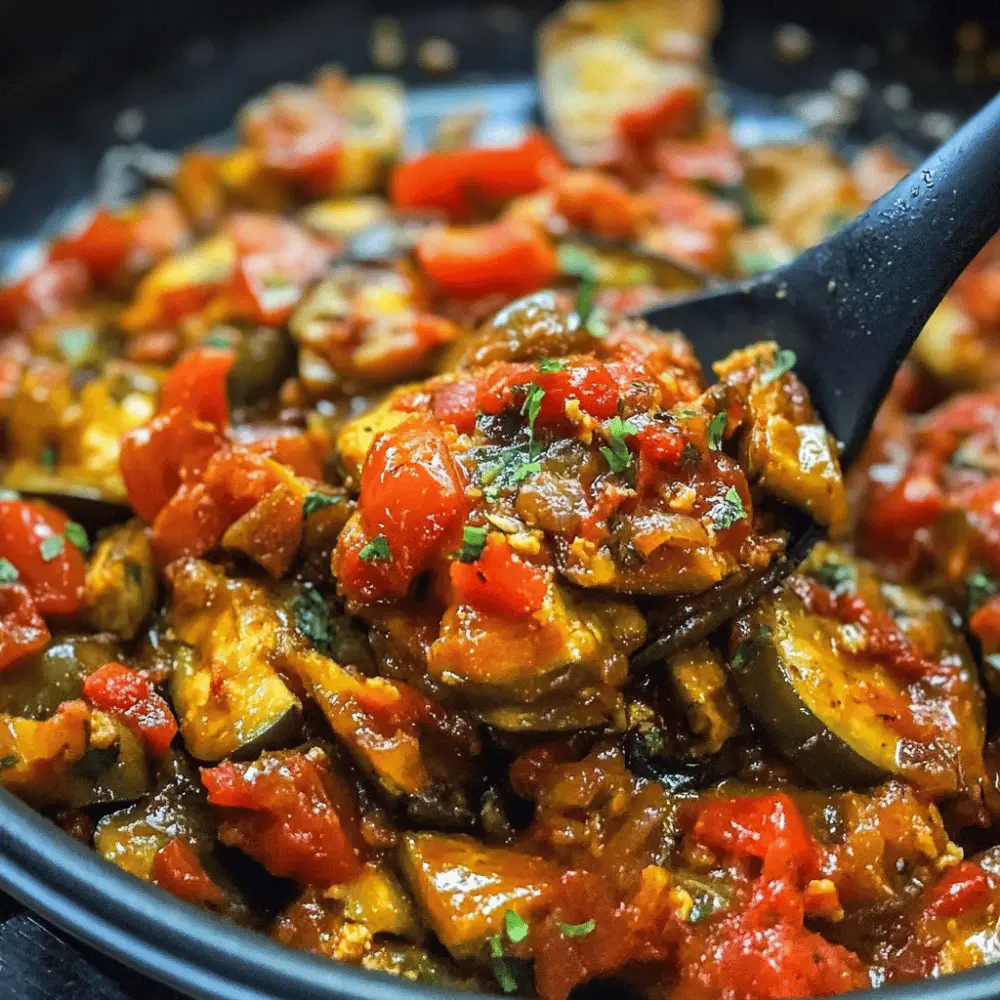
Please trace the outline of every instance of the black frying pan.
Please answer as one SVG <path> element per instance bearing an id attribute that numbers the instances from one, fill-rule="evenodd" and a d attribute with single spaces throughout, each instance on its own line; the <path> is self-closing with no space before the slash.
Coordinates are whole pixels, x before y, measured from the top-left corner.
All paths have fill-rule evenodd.
<path id="1" fill-rule="evenodd" d="M 114 126 L 124 108 L 139 108 L 146 122 L 140 138 L 157 149 L 176 149 L 225 132 L 241 102 L 275 81 L 302 78 L 322 63 L 338 61 L 354 72 L 369 71 L 368 40 L 370 20 L 381 12 L 397 15 L 410 42 L 437 36 L 452 40 L 458 51 L 458 70 L 441 81 L 409 61 L 398 73 L 411 85 L 474 83 L 480 104 L 503 98 L 510 118 L 534 115 L 530 89 L 534 36 L 539 21 L 554 4 L 480 5 L 325 4 L 288 0 L 276 6 L 256 0 L 173 0 L 167 6 L 118 2 L 54 5 L 38 0 L 0 2 L 0 171 L 10 172 L 14 188 L 0 208 L 0 272 L 21 266 L 39 238 L 53 233 L 94 195 L 95 171 L 108 147 L 120 141 Z M 0 888 L 77 939 L 163 983 L 205 1000 L 305 1000 L 358 997 L 368 1000 L 417 1000 L 455 996 L 284 949 L 264 938 L 211 918 L 107 864 L 14 798 L 0 791 Z M 981 23 L 992 46 L 1000 47 L 1000 9 L 994 0 L 833 0 L 818 11 L 798 0 L 732 0 L 714 53 L 721 74 L 730 86 L 734 112 L 782 129 L 793 126 L 775 99 L 788 92 L 824 88 L 836 70 L 862 63 L 873 90 L 843 142 L 866 141 L 889 134 L 917 153 L 933 144 L 942 119 L 926 112 L 966 115 L 996 90 L 1000 79 L 967 80 L 968 59 L 956 79 L 956 27 L 967 22 Z M 984 1000 L 1000 996 L 999 966 L 877 993 L 878 1000 Z M 786 63 L 774 59 L 773 30 L 784 21 L 804 23 L 812 30 L 816 49 L 806 62 Z M 882 99 L 886 85 L 903 83 L 913 94 L 910 108 Z M 595 984 L 581 990 L 606 997 L 612 988 Z"/>

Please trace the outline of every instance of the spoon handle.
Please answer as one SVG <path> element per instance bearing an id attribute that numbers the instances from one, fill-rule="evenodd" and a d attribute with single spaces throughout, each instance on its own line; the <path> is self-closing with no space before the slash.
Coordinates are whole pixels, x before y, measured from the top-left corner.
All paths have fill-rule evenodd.
<path id="1" fill-rule="evenodd" d="M 821 378 L 828 385 L 837 386 L 838 429 L 848 459 L 856 454 L 893 375 L 918 334 L 951 285 L 1000 226 L 1000 98 L 999 94 L 905 179 L 827 241 L 802 255 L 779 274 L 797 292 L 798 306 L 811 315 L 813 330 L 827 342 L 815 345 L 825 368 Z"/>

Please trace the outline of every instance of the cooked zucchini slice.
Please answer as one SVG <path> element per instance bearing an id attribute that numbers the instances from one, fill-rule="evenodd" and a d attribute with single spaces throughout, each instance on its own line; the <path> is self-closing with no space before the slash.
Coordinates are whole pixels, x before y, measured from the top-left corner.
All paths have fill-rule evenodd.
<path id="1" fill-rule="evenodd" d="M 212 762 L 226 757 L 247 758 L 263 750 L 289 745 L 299 734 L 301 704 L 271 665 L 280 645 L 279 623 L 266 589 L 249 581 L 230 578 L 206 562 L 190 559 L 171 572 L 173 594 L 168 621 L 174 637 L 184 644 L 176 650 L 170 689 L 186 748 L 198 760 Z"/>
<path id="2" fill-rule="evenodd" d="M 124 640 L 134 638 L 144 620 L 153 609 L 157 594 L 157 575 L 150 543 L 141 520 L 134 519 L 114 529 L 98 541 L 88 565 L 85 583 L 85 597 L 88 608 L 87 617 L 94 628 L 111 632 Z"/>
<path id="3" fill-rule="evenodd" d="M 419 905 L 440 941 L 456 959 L 476 957 L 482 953 L 488 938 L 501 930 L 505 912 L 510 909 L 526 920 L 547 901 L 558 879 L 556 871 L 543 859 L 506 848 L 485 845 L 470 837 L 415 833 L 404 836 L 399 849 L 403 873 Z"/>
<path id="4" fill-rule="evenodd" d="M 749 711 L 761 722 L 778 748 L 795 763 L 806 777 L 821 785 L 835 786 L 873 783 L 890 775 L 900 775 L 934 796 L 963 792 L 976 796 L 983 775 L 984 699 L 969 650 L 940 605 L 911 589 L 882 583 L 866 564 L 851 560 L 833 547 L 821 545 L 804 565 L 805 572 L 855 588 L 873 610 L 891 611 L 894 620 L 925 658 L 938 661 L 947 672 L 948 684 L 934 683 L 934 679 L 903 679 L 866 651 L 864 634 L 855 626 L 810 611 L 790 583 L 761 600 L 750 613 L 735 622 L 731 633 L 729 669 Z"/>

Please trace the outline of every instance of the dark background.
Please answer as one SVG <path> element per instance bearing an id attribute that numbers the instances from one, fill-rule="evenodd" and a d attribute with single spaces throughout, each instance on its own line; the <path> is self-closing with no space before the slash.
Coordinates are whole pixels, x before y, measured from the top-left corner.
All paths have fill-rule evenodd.
<path id="1" fill-rule="evenodd" d="M 416 66 L 413 44 L 429 37 L 446 37 L 458 47 L 458 67 L 447 81 L 526 77 L 532 70 L 534 28 L 555 3 L 455 4 L 321 3 L 300 0 L 172 0 L 168 3 L 106 2 L 47 3 L 42 0 L 0 0 L 0 169 L 14 177 L 11 195 L 0 207 L 0 263 L 26 241 L 59 225 L 61 209 L 92 193 L 96 166 L 106 147 L 117 142 L 113 124 L 123 108 L 140 107 L 147 121 L 140 140 L 157 148 L 176 149 L 226 129 L 242 101 L 276 81 L 304 78 L 313 68 L 335 60 L 355 72 L 372 70 L 367 51 L 372 17 L 389 13 L 400 19 L 411 54 L 398 74 L 411 85 L 438 80 Z M 1000 61 L 1000 5 L 993 0 L 835 0 L 819 5 L 802 0 L 731 0 L 714 56 L 726 81 L 772 95 L 824 87 L 834 71 L 862 63 L 877 94 L 887 83 L 906 82 L 916 108 L 967 113 L 998 90 L 998 79 L 956 80 L 956 26 L 971 21 L 981 24 Z M 166 1000 L 174 995 L 64 939 L 0 894 L 0 995 L 15 1000 Z M 774 59 L 773 28 L 786 20 L 808 26 L 819 41 L 812 59 L 789 65 Z M 857 125 L 858 139 L 873 139 L 902 127 L 874 97 Z M 917 147 L 927 139 L 908 135 Z"/>

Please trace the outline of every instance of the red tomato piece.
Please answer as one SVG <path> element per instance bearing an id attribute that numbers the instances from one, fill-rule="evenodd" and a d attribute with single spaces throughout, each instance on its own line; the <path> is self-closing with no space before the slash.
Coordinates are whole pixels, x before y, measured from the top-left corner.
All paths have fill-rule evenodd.
<path id="1" fill-rule="evenodd" d="M 293 434 L 281 434 L 256 441 L 242 446 L 248 452 L 272 459 L 291 469 L 296 475 L 321 481 L 324 477 L 323 463 L 329 448 L 329 441 L 325 434 L 308 431 L 303 433 Z"/>
<path id="2" fill-rule="evenodd" d="M 198 905 L 217 906 L 223 902 L 223 892 L 207 873 L 192 846 L 185 840 L 174 837 L 153 857 L 152 880 L 177 898 Z"/>
<path id="3" fill-rule="evenodd" d="M 652 461 L 672 465 L 678 462 L 687 442 L 683 433 L 678 427 L 668 424 L 650 423 L 641 428 L 634 437 L 642 457 Z"/>
<path id="4" fill-rule="evenodd" d="M 245 109 L 241 117 L 241 125 L 249 146 L 258 152 L 265 167 L 285 181 L 299 185 L 312 196 L 331 192 L 339 176 L 344 132 L 343 112 L 333 93 L 320 83 L 311 87 L 292 85 L 278 86 L 267 96 L 254 102 Z"/>
<path id="5" fill-rule="evenodd" d="M 458 602 L 470 605 L 484 612 L 507 616 L 526 615 L 535 612 L 542 606 L 548 589 L 550 574 L 548 570 L 522 561 L 505 540 L 496 534 L 491 534 L 479 559 L 471 563 L 455 561 L 451 564 L 450 577 Z"/>
<path id="6" fill-rule="evenodd" d="M 938 480 L 938 473 L 941 463 L 935 455 L 924 452 L 916 455 L 899 481 L 893 485 L 873 484 L 863 519 L 866 532 L 881 545 L 894 541 L 909 544 L 916 530 L 934 523 L 945 510 L 946 501 Z"/>
<path id="7" fill-rule="evenodd" d="M 451 152 L 428 154 L 398 166 L 389 180 L 390 197 L 395 207 L 406 210 L 434 210 L 443 212 L 453 221 L 468 221 L 480 203 L 494 209 L 512 198 L 540 190 L 563 166 L 559 154 L 544 136 L 532 132 L 519 146 L 505 148 L 467 149 Z"/>
<path id="8" fill-rule="evenodd" d="M 83 264 L 75 260 L 49 261 L 18 282 L 0 290 L 0 332 L 8 332 L 18 329 L 29 330 L 45 318 L 84 301 L 90 292 L 90 282 L 87 270 Z"/>
<path id="9" fill-rule="evenodd" d="M 711 128 L 704 136 L 690 138 L 671 138 L 662 140 L 656 148 L 654 156 L 661 172 L 671 179 L 678 181 L 709 181 L 724 187 L 740 184 L 743 178 L 743 167 L 739 151 L 732 139 L 727 126 Z"/>
<path id="10" fill-rule="evenodd" d="M 133 229 L 133 242 L 141 263 L 148 264 L 181 250 L 191 235 L 191 230 L 177 197 L 168 191 L 153 191 L 146 195 L 138 207 Z"/>
<path id="11" fill-rule="evenodd" d="M 956 286 L 960 291 L 966 310 L 978 322 L 993 325 L 1000 324 L 1000 263 L 995 263 L 980 270 L 971 270 L 960 278 Z"/>
<path id="12" fill-rule="evenodd" d="M 642 146 L 660 134 L 680 135 L 690 130 L 693 126 L 700 107 L 702 96 L 695 88 L 678 88 L 669 91 L 649 104 L 623 112 L 618 119 L 618 130 L 626 141 Z"/>
<path id="13" fill-rule="evenodd" d="M 200 421 L 179 406 L 158 415 L 146 425 L 128 433 L 121 440 L 119 461 L 129 501 L 134 510 L 150 524 L 171 499 L 184 481 L 200 475 L 213 454 L 227 445 L 216 426 Z"/>
<path id="14" fill-rule="evenodd" d="M 391 553 L 392 574 L 401 580 L 404 591 L 412 579 L 454 543 L 467 509 L 464 493 L 465 477 L 449 450 L 441 430 L 430 421 L 412 420 L 377 438 L 369 450 L 362 470 L 359 506 L 366 535 L 370 539 L 380 535 L 384 537 Z"/>
<path id="15" fill-rule="evenodd" d="M 994 596 L 981 605 L 972 615 L 969 620 L 969 628 L 983 643 L 985 652 L 991 653 L 1000 648 L 1000 596 Z"/>
<path id="16" fill-rule="evenodd" d="M 265 755 L 253 763 L 236 764 L 228 761 L 200 773 L 210 804 L 240 811 L 223 822 L 219 838 L 259 860 L 270 873 L 323 887 L 350 881 L 360 875 L 363 846 L 358 829 L 357 807 L 350 791 L 326 763 L 319 762 L 304 754 Z"/>
<path id="17" fill-rule="evenodd" d="M 529 224 L 513 220 L 474 226 L 431 229 L 422 235 L 416 247 L 417 259 L 429 278 L 443 291 L 458 298 L 471 299 L 500 294 L 513 298 L 536 291 L 552 283 L 558 275 L 558 263 L 555 251 L 545 236 Z"/>
<path id="18" fill-rule="evenodd" d="M 50 633 L 27 588 L 20 583 L 0 585 L 0 670 L 6 669 L 25 657 L 43 649 L 50 638 Z"/>
<path id="19" fill-rule="evenodd" d="M 227 379 L 235 359 L 235 352 L 229 347 L 198 346 L 188 350 L 172 368 L 162 389 L 160 405 L 162 412 L 178 407 L 187 411 L 197 419 L 223 428 L 228 425 L 229 415 Z"/>
<path id="20" fill-rule="evenodd" d="M 561 173 L 553 185 L 556 211 L 572 225 L 616 239 L 627 240 L 635 237 L 645 214 L 640 202 L 634 198 L 622 182 L 615 177 L 592 170 L 575 170 Z"/>
<path id="21" fill-rule="evenodd" d="M 151 543 L 158 562 L 163 565 L 180 558 L 201 556 L 217 547 L 229 523 L 224 513 L 203 482 L 183 483 L 169 501 L 156 516 L 152 526 Z"/>
<path id="22" fill-rule="evenodd" d="M 118 217 L 104 208 L 99 208 L 84 229 L 78 233 L 54 240 L 49 249 L 49 258 L 53 261 L 75 260 L 81 262 L 87 269 L 93 281 L 98 284 L 108 283 L 125 265 L 134 248 L 135 224 L 133 220 Z"/>
<path id="23" fill-rule="evenodd" d="M 962 861 L 948 869 L 943 876 L 926 891 L 924 897 L 924 913 L 933 918 L 955 918 L 984 908 L 991 898 L 992 888 L 988 873 L 979 865 L 970 861 Z"/>
<path id="24" fill-rule="evenodd" d="M 147 678 L 118 662 L 111 661 L 84 679 L 83 695 L 95 707 L 119 719 L 142 739 L 150 752 L 158 756 L 166 751 L 178 730 L 177 724 L 169 705 L 156 691 Z"/>
<path id="25" fill-rule="evenodd" d="M 204 484 L 229 523 L 246 513 L 273 490 L 280 483 L 280 478 L 264 456 L 251 453 L 241 448 L 217 453 L 208 462 L 203 475 Z"/>
<path id="26" fill-rule="evenodd" d="M 82 606 L 84 592 L 85 560 L 81 552 L 64 534 L 70 520 L 62 511 L 40 501 L 0 500 L 0 551 L 18 570 L 20 583 L 27 587 L 37 611 L 44 615 L 72 615 Z"/>
<path id="27" fill-rule="evenodd" d="M 769 795 L 747 796 L 710 801 L 700 810 L 692 831 L 694 838 L 712 849 L 739 857 L 754 857 L 765 861 L 767 868 L 773 861 L 789 863 L 802 877 L 814 866 L 816 858 L 815 846 L 807 830 L 799 808 L 786 793 L 777 793 Z"/>
<path id="28" fill-rule="evenodd" d="M 478 384 L 475 380 L 466 379 L 446 384 L 434 390 L 431 405 L 432 412 L 435 418 L 454 427 L 459 433 L 470 434 L 474 431 L 477 412 L 476 404 L 478 389 Z"/>

